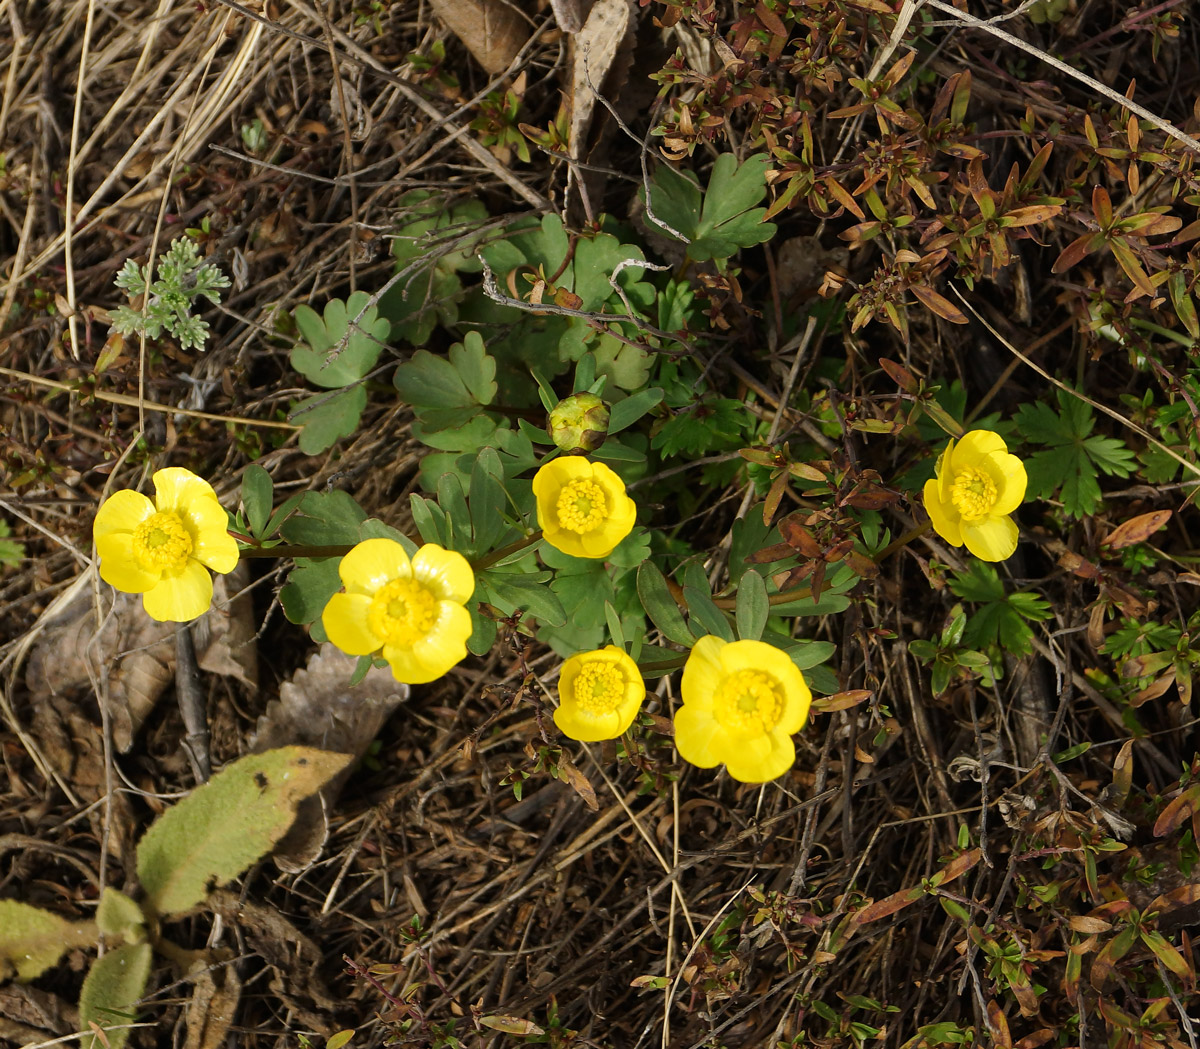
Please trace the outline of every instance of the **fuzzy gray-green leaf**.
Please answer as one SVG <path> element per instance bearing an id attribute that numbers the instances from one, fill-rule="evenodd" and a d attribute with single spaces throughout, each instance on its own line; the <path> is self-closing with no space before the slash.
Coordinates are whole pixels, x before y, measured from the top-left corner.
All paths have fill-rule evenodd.
<path id="1" fill-rule="evenodd" d="M 146 895 L 146 912 L 166 917 L 184 912 L 202 902 L 213 889 L 229 882 L 268 852 L 290 827 L 299 801 L 315 792 L 351 760 L 351 756 L 301 747 L 287 747 L 247 756 L 229 766 L 161 816 L 140 840 L 137 850 L 137 874 Z"/>
<path id="2" fill-rule="evenodd" d="M 134 1022 L 133 1008 L 144 994 L 150 971 L 153 950 L 148 942 L 124 946 L 109 952 L 95 962 L 83 984 L 80 997 L 80 1028 L 87 1031 L 93 1022 L 104 1030 L 109 1049 L 123 1049 L 131 1030 L 125 1025 Z M 80 1049 L 101 1049 L 107 1043 L 94 1033 L 86 1033 L 80 1037 Z"/>

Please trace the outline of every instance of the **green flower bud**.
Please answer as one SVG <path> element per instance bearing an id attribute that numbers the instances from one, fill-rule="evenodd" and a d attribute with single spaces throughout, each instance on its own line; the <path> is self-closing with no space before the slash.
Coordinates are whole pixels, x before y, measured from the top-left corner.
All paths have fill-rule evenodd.
<path id="1" fill-rule="evenodd" d="M 597 450 L 604 442 L 607 436 L 610 414 L 609 409 L 599 396 L 589 393 L 578 393 L 564 399 L 549 413 L 547 429 L 556 446 L 566 452 L 583 454 Z"/>

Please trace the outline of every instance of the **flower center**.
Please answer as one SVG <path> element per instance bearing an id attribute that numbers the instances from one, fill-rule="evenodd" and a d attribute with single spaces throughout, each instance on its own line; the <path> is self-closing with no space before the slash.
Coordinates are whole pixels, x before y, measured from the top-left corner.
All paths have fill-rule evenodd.
<path id="1" fill-rule="evenodd" d="M 582 535 L 593 531 L 602 525 L 608 512 L 604 490 L 592 480 L 576 479 L 564 486 L 560 494 L 556 507 L 559 524 L 564 528 Z"/>
<path id="2" fill-rule="evenodd" d="M 143 567 L 167 571 L 181 569 L 185 566 L 193 548 L 193 539 L 178 514 L 166 511 L 154 513 L 138 525 L 133 534 L 132 546 L 135 558 Z"/>
<path id="3" fill-rule="evenodd" d="M 573 699 L 585 712 L 593 714 L 605 714 L 616 710 L 624 698 L 625 692 L 625 678 L 617 667 L 611 664 L 599 662 L 591 662 L 584 665 L 573 683 Z"/>
<path id="4" fill-rule="evenodd" d="M 739 670 L 725 677 L 714 694 L 714 714 L 718 722 L 727 729 L 746 735 L 766 733 L 773 729 L 782 717 L 784 704 L 782 690 L 777 682 L 768 674 L 755 670 Z"/>
<path id="5" fill-rule="evenodd" d="M 437 616 L 437 599 L 424 585 L 412 579 L 397 579 L 387 583 L 374 594 L 368 612 L 368 624 L 372 632 L 386 644 L 408 648 L 426 636 L 433 626 Z"/>
<path id="6" fill-rule="evenodd" d="M 951 501 L 964 520 L 973 521 L 988 515 L 991 511 L 997 499 L 996 487 L 992 479 L 986 472 L 974 467 L 965 467 L 956 474 L 951 492 Z"/>

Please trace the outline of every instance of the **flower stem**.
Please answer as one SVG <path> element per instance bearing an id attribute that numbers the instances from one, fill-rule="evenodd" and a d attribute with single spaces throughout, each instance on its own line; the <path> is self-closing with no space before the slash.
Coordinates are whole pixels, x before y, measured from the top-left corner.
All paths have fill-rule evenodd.
<path id="1" fill-rule="evenodd" d="M 484 571 L 493 565 L 515 553 L 532 546 L 542 538 L 542 531 L 538 530 L 526 537 L 499 549 L 487 555 L 472 563 L 472 569 L 477 573 Z"/>
<path id="2" fill-rule="evenodd" d="M 280 545 L 269 547 L 256 547 L 244 548 L 239 551 L 240 558 L 323 558 L 343 556 L 351 551 L 355 545 L 345 545 L 314 546 L 302 545 Z"/>
<path id="3" fill-rule="evenodd" d="M 683 666 L 687 658 L 687 654 L 680 654 L 668 659 L 651 662 L 642 662 L 638 663 L 639 672 L 645 677 L 659 677 Z"/>
<path id="4" fill-rule="evenodd" d="M 893 553 L 902 548 L 914 539 L 928 532 L 932 525 L 932 521 L 928 520 L 903 534 L 880 551 L 873 559 L 879 565 Z"/>

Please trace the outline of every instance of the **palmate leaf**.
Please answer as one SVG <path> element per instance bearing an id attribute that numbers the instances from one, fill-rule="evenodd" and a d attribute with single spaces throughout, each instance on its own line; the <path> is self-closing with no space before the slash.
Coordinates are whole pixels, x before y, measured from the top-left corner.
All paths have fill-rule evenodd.
<path id="1" fill-rule="evenodd" d="M 1026 621 L 1041 621 L 1051 617 L 1049 602 L 1035 594 L 1027 592 L 1007 593 L 997 570 L 987 563 L 975 560 L 965 572 L 954 572 L 948 586 L 956 596 L 981 606 L 966 620 L 961 640 L 968 648 L 985 648 L 994 644 L 1015 655 L 1025 655 L 1032 651 L 1033 632 Z"/>
<path id="2" fill-rule="evenodd" d="M 1094 513 L 1102 501 L 1098 477 L 1100 473 L 1121 477 L 1129 476 L 1135 465 L 1135 456 L 1120 439 L 1090 434 L 1095 424 L 1092 409 L 1069 390 L 1060 389 L 1057 396 L 1060 407 L 1059 413 L 1044 404 L 1022 405 L 1016 416 L 1017 428 L 1026 439 L 1034 443 L 1050 446 L 1048 450 L 1038 452 L 1026 460 L 1028 483 L 1027 495 L 1031 498 L 1046 498 L 1061 488 L 1061 499 L 1069 515 L 1080 517 Z"/>
<path id="3" fill-rule="evenodd" d="M 777 230 L 775 224 L 765 221 L 766 209 L 756 207 L 766 194 L 766 172 L 772 162 L 767 154 L 754 154 L 739 165 L 734 154 L 722 154 L 714 164 L 702 202 L 698 184 L 690 174 L 677 172 L 663 164 L 656 173 L 651 183 L 650 209 L 657 218 L 680 233 L 689 241 L 687 254 L 696 261 L 729 258 L 739 250 L 769 240 Z"/>
<path id="4" fill-rule="evenodd" d="M 323 317 L 307 305 L 300 305 L 294 312 L 294 318 L 304 341 L 291 350 L 290 360 L 293 367 L 316 385 L 328 388 L 340 388 L 360 380 L 373 368 L 389 335 L 391 326 L 386 319 L 379 318 L 375 305 L 363 311 L 371 297 L 365 292 L 355 292 L 345 301 L 334 299 L 326 304 Z"/>

